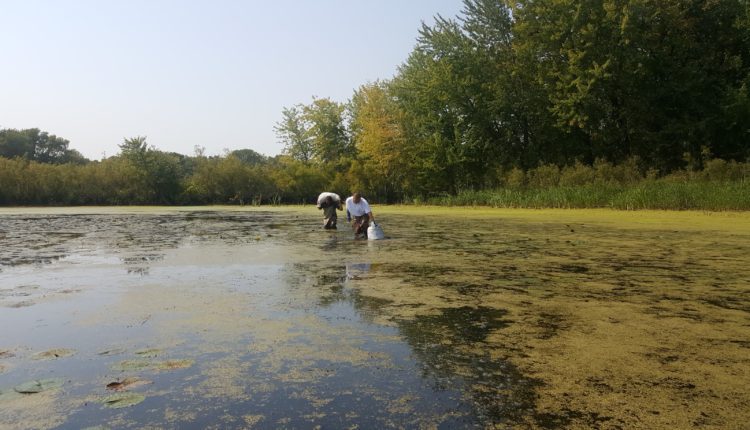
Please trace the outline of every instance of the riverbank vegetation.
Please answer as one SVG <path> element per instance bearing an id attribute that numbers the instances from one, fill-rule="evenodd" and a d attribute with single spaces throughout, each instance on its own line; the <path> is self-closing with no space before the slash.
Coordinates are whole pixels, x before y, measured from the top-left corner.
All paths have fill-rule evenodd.
<path id="1" fill-rule="evenodd" d="M 505 2 L 494 0 L 466 0 L 462 14 L 452 19 L 437 16 L 434 25 L 422 25 L 415 48 L 392 79 L 363 84 L 345 103 L 321 96 L 283 109 L 275 130 L 284 147 L 283 154 L 270 158 L 247 148 L 208 158 L 199 146 L 191 156 L 160 151 L 140 136 L 124 140 L 119 155 L 91 162 L 69 147 L 67 140 L 36 130 L 0 130 L 0 199 L 0 205 L 278 203 L 311 202 L 322 189 L 344 194 L 361 189 L 371 201 L 512 207 L 588 207 L 733 210 L 750 209 L 748 177 L 750 150 L 750 15 L 746 0 L 708 2 L 613 0 L 573 1 L 558 0 Z"/>

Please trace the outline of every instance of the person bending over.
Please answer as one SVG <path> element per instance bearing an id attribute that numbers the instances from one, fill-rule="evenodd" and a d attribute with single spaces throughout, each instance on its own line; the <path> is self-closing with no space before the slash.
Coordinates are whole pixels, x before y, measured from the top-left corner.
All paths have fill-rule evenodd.
<path id="1" fill-rule="evenodd" d="M 336 193 L 324 192 L 319 195 L 317 208 L 323 210 L 324 220 L 323 219 L 324 229 L 337 229 L 337 210 L 343 210 L 340 198 Z"/>
<path id="2" fill-rule="evenodd" d="M 370 221 L 374 222 L 374 217 L 367 200 L 363 198 L 359 192 L 356 192 L 346 200 L 347 220 L 352 223 L 352 227 L 356 237 L 361 235 L 366 237 Z"/>

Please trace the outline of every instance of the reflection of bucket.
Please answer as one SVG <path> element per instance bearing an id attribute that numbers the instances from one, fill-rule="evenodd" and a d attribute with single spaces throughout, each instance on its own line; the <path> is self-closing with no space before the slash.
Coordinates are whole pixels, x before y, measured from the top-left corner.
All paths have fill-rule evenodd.
<path id="1" fill-rule="evenodd" d="M 368 227 L 367 234 L 368 240 L 379 240 L 384 239 L 384 233 L 382 229 L 379 225 L 374 222 Z"/>

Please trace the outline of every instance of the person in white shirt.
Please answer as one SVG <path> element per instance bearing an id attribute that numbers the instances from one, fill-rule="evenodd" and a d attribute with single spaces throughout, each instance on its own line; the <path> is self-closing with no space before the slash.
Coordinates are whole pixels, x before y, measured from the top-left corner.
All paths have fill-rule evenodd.
<path id="1" fill-rule="evenodd" d="M 374 222 L 374 217 L 367 200 L 363 198 L 359 192 L 355 192 L 351 197 L 347 198 L 345 204 L 347 212 L 347 221 L 351 221 L 355 236 L 361 235 L 366 236 L 370 221 Z"/>

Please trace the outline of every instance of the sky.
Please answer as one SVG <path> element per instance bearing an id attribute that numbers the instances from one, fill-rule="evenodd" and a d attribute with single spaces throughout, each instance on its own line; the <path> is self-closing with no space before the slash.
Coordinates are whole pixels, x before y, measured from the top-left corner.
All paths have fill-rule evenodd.
<path id="1" fill-rule="evenodd" d="M 361 84 L 392 77 L 414 47 L 421 22 L 432 23 L 435 15 L 454 17 L 462 10 L 462 0 L 285 0 L 269 1 L 107 0 L 0 0 L 0 128 L 38 128 L 69 140 L 71 148 L 94 160 L 117 153 L 124 138 L 146 135 L 148 143 L 161 150 L 193 155 L 196 144 L 205 148 L 207 155 L 221 155 L 227 150 L 249 148 L 267 155 L 275 155 L 284 150 L 273 130 L 283 107 L 310 102 L 313 96 L 328 97 L 344 103 Z"/>

